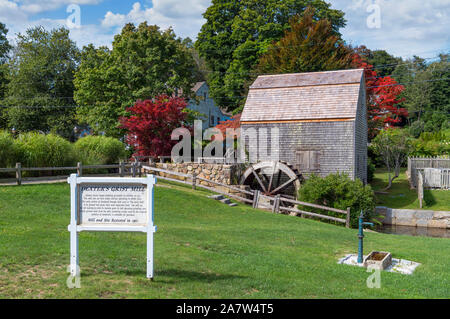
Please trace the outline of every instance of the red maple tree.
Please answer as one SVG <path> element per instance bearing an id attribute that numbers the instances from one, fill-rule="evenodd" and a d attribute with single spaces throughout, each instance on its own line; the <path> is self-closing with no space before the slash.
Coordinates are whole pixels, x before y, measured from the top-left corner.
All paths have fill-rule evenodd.
<path id="1" fill-rule="evenodd" d="M 239 131 L 240 126 L 240 122 L 241 114 L 243 113 L 238 113 L 240 114 L 235 115 L 230 119 L 225 121 L 221 121 L 221 123 L 214 127 L 218 129 L 221 131 L 222 135 L 222 140 L 223 140 L 229 137 L 229 138 L 234 139 L 238 138 L 240 134 L 240 129 Z M 232 129 L 231 133 L 230 131 L 228 132 L 232 134 L 234 133 L 237 135 L 232 135 L 228 136 L 227 131 L 227 129 Z"/>
<path id="2" fill-rule="evenodd" d="M 185 122 L 187 118 L 187 113 L 183 112 L 187 105 L 185 99 L 178 97 L 170 97 L 166 95 L 160 95 L 151 100 L 137 101 L 134 106 L 126 109 L 132 115 L 120 118 L 121 128 L 128 130 L 126 141 L 130 146 L 134 147 L 135 152 L 134 155 L 141 156 L 170 156 L 172 148 L 179 141 L 171 141 L 171 135 L 174 129 L 182 127 L 186 127 Z"/>
<path id="3" fill-rule="evenodd" d="M 408 111 L 404 108 L 402 108 L 398 105 L 405 100 L 399 97 L 405 88 L 396 81 L 396 80 L 389 76 L 382 77 L 378 75 L 373 66 L 364 61 L 359 54 L 355 54 L 353 60 L 355 67 L 365 69 L 366 92 L 368 113 L 369 135 L 370 140 L 375 137 L 381 129 L 398 126 L 402 122 L 404 118 L 408 117 Z"/>

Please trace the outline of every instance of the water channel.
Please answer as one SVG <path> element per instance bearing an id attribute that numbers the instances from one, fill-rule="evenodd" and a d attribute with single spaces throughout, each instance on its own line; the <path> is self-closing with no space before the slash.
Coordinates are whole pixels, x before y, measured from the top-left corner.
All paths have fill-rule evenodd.
<path id="1" fill-rule="evenodd" d="M 421 227 L 401 226 L 391 225 L 384 225 L 376 228 L 376 231 L 381 233 L 401 235 L 418 236 L 433 237 L 446 238 L 450 238 L 450 229 L 435 228 Z"/>

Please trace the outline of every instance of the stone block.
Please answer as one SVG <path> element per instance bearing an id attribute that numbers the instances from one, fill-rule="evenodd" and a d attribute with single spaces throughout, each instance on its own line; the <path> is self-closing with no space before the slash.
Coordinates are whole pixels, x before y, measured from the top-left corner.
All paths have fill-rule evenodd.
<path id="1" fill-rule="evenodd" d="M 429 220 L 428 223 L 427 227 L 434 228 L 445 228 L 449 227 L 449 222 L 446 220 Z"/>
<path id="2" fill-rule="evenodd" d="M 434 213 L 434 211 L 417 210 L 415 214 L 416 218 L 416 219 L 425 220 L 429 220 L 433 219 Z"/>
<path id="3" fill-rule="evenodd" d="M 430 221 L 423 219 L 417 219 L 416 222 L 416 226 L 419 227 L 426 227 L 428 226 L 428 222 Z"/>

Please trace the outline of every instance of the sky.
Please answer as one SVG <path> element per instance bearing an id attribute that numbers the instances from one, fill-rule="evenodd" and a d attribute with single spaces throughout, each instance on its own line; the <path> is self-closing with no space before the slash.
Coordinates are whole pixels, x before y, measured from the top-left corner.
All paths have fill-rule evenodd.
<path id="1" fill-rule="evenodd" d="M 61 26 L 69 27 L 71 37 L 79 47 L 92 43 L 96 46 L 104 45 L 111 47 L 114 35 L 119 33 L 124 24 L 131 22 L 138 24 L 143 21 L 158 25 L 163 29 L 172 26 L 177 36 L 195 39 L 204 21 L 202 15 L 210 4 L 212 0 L 146 0 L 142 1 L 130 0 L 0 0 L 0 22 L 5 23 L 9 30 L 8 37 L 13 42 L 18 32 L 22 33 L 29 27 L 41 25 L 49 29 Z M 383 49 L 396 56 L 409 58 L 415 55 L 430 59 L 436 58 L 438 53 L 450 53 L 450 0 L 327 0 L 335 9 L 344 10 L 347 26 L 341 30 L 344 40 L 355 46 L 365 44 L 370 50 Z"/>

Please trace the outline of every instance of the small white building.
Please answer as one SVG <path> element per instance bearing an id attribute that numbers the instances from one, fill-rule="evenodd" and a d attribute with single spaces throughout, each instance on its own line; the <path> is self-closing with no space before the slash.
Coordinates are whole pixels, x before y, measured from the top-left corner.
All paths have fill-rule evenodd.
<path id="1" fill-rule="evenodd" d="M 188 108 L 199 113 L 203 114 L 203 118 L 200 119 L 203 121 L 203 130 L 217 125 L 221 122 L 230 119 L 215 103 L 213 99 L 209 96 L 209 88 L 206 82 L 197 82 L 192 90 L 195 92 L 198 98 L 199 102 L 192 100 L 189 101 Z"/>

